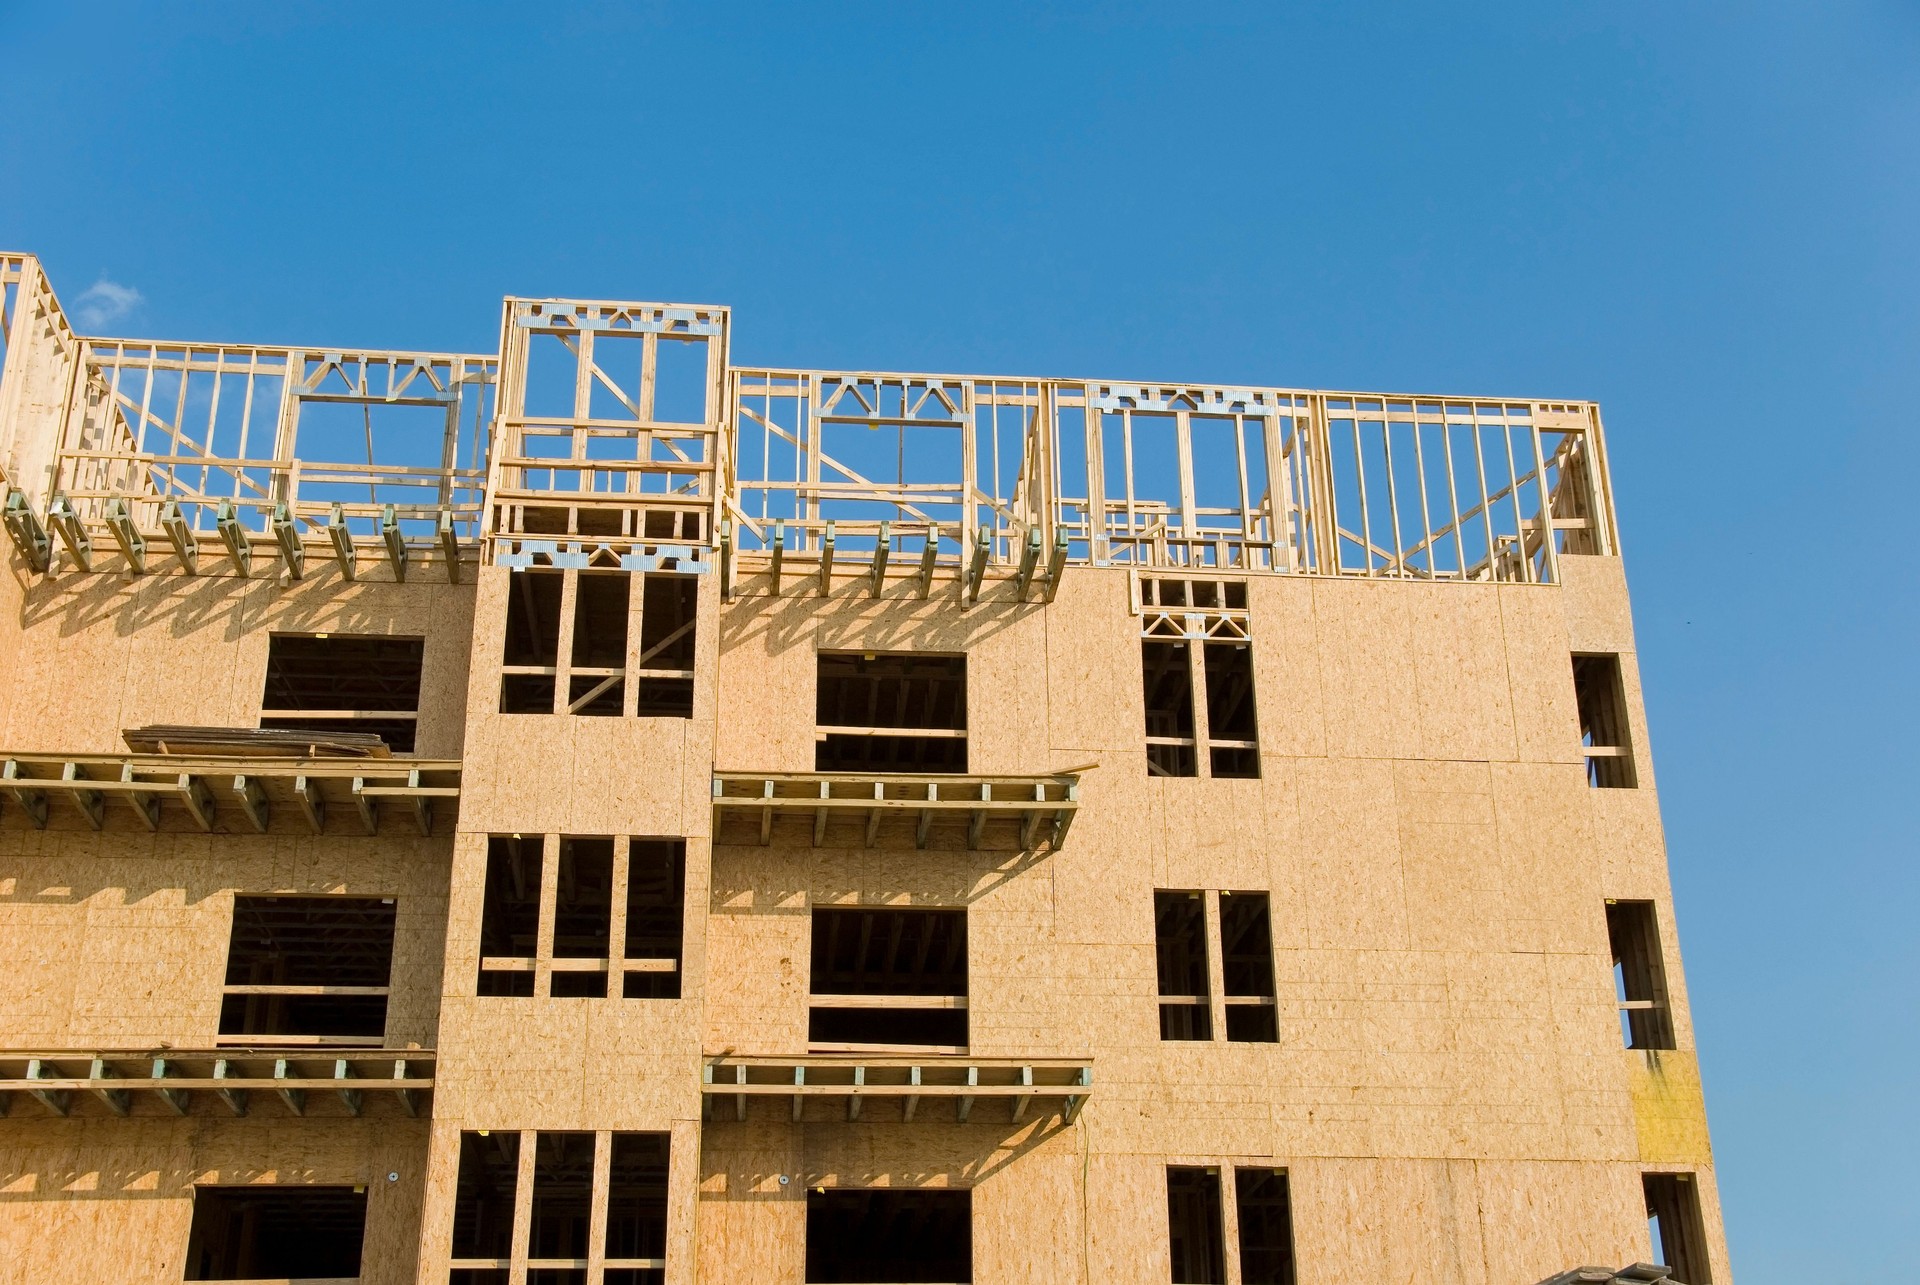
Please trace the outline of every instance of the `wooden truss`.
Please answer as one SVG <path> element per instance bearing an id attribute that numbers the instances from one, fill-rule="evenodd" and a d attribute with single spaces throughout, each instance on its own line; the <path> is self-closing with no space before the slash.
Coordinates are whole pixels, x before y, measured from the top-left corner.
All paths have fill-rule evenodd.
<path id="1" fill-rule="evenodd" d="M 340 829 L 376 834 L 386 804 L 404 814 L 423 836 L 434 831 L 436 803 L 442 803 L 442 833 L 450 831 L 460 791 L 461 765 L 457 760 L 367 760 L 211 757 L 200 758 L 160 754 L 68 755 L 0 753 L 0 816 L 44 829 L 55 816 L 53 800 L 59 800 L 95 831 L 113 824 L 137 822 L 148 831 L 184 829 L 266 834 L 276 817 L 299 818 L 290 824 L 317 834 Z"/>
<path id="2" fill-rule="evenodd" d="M 714 1119 L 730 1097 L 735 1120 L 747 1120 L 749 1098 L 785 1100 L 787 1114 L 795 1124 L 808 1119 L 881 1119 L 905 1122 L 936 1117 L 919 1113 L 923 1102 L 951 1103 L 955 1122 L 1021 1123 L 1057 1112 L 1065 1123 L 1074 1121 L 1092 1089 L 1092 1065 L 1084 1059 L 985 1059 L 958 1057 L 948 1059 L 823 1055 L 787 1058 L 715 1056 L 708 1059 L 703 1075 L 704 1118 Z M 984 1099 L 1006 1102 L 1007 1114 L 975 1114 L 975 1105 Z M 891 1111 L 865 1110 L 876 1098 L 889 1104 Z"/>
<path id="3" fill-rule="evenodd" d="M 224 565 L 243 575 L 266 563 L 295 578 L 313 558 L 332 557 L 347 577 L 383 559 L 397 576 L 430 550 L 457 576 L 463 548 L 508 565 L 702 566 L 714 550 L 723 594 L 834 592 L 836 584 L 864 585 L 876 596 L 1050 600 L 1070 565 L 1509 583 L 1555 583 L 1560 555 L 1618 551 L 1598 408 L 1591 403 L 1020 377 L 730 367 L 730 311 L 723 306 L 508 298 L 499 357 L 136 342 L 75 337 L 34 259 L 0 255 L 5 363 L 0 392 L 0 464 L 13 488 L 4 521 L 16 547 L 34 569 L 112 565 L 139 572 L 156 556 L 188 570 Z M 418 439 L 427 459 L 393 457 L 401 440 L 375 421 L 402 412 L 441 419 Z"/>
<path id="4" fill-rule="evenodd" d="M 777 818 L 810 831 L 812 845 L 904 846 L 909 837 L 915 848 L 1033 850 L 1042 842 L 1055 851 L 1063 845 L 1078 805 L 1078 775 L 1070 774 L 1029 777 L 945 775 L 915 776 L 804 773 L 782 774 L 715 772 L 712 787 L 716 842 L 772 844 Z"/>
<path id="5" fill-rule="evenodd" d="M 435 1055 L 429 1051 L 357 1050 L 302 1054 L 284 1049 L 163 1050 L 143 1051 L 0 1052 L 0 1116 L 16 1115 L 15 1104 L 29 1100 L 51 1116 L 152 1117 L 203 1115 L 247 1116 L 258 1101 L 277 1103 L 280 1111 L 294 1116 L 349 1117 L 382 1113 L 375 1104 L 390 1103 L 396 1115 L 419 1116 L 427 1110 L 434 1083 Z"/>

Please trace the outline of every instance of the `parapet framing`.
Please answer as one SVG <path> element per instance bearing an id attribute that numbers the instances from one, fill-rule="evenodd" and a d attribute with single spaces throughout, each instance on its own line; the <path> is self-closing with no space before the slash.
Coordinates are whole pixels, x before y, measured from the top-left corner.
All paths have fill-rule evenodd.
<path id="1" fill-rule="evenodd" d="M 96 338 L 74 334 L 37 260 L 0 254 L 0 477 L 10 549 L 0 608 L 0 931 L 17 976 L 0 1003 L 0 1232 L 23 1279 L 409 1281 L 490 1285 L 764 1282 L 1350 1282 L 1729 1281 L 1598 409 L 1592 402 L 733 366 L 725 306 L 508 298 L 497 354 L 446 354 Z"/>

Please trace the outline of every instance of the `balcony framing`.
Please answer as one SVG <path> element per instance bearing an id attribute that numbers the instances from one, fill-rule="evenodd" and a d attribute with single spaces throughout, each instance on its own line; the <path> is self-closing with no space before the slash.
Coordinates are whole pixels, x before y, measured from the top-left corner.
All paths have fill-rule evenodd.
<path id="1" fill-rule="evenodd" d="M 1063 846 L 1080 801 L 1077 773 L 1022 777 L 1006 776 L 716 772 L 711 780 L 715 842 L 773 843 L 776 820 L 794 820 L 807 829 L 816 848 L 833 840 L 845 846 L 933 847 L 1033 851 L 1043 843 L 1050 852 Z"/>
<path id="2" fill-rule="evenodd" d="M 987 1122 L 987 1115 L 975 1116 L 975 1105 L 984 1099 L 1007 1103 L 1007 1115 L 991 1122 L 1018 1125 L 1057 1113 L 1063 1124 L 1073 1123 L 1091 1091 L 1093 1067 L 1086 1059 L 943 1058 L 816 1054 L 787 1058 L 710 1055 L 703 1070 L 703 1119 L 719 1119 L 729 1098 L 735 1121 L 747 1121 L 749 1098 L 784 1100 L 792 1123 L 806 1121 L 808 1102 L 821 1102 L 830 1118 L 852 1121 L 882 1118 L 864 1109 L 874 1099 L 898 1103 L 897 1122 L 933 1121 L 933 1114 L 921 1115 L 922 1104 L 952 1102 L 954 1123 Z"/>
<path id="3" fill-rule="evenodd" d="M 21 1102 L 37 1102 L 41 1117 L 130 1117 L 249 1116 L 257 1102 L 277 1102 L 279 1115 L 362 1117 L 374 1103 L 388 1102 L 394 1110 L 377 1113 L 418 1117 L 427 1112 L 434 1083 L 435 1055 L 432 1051 L 376 1049 L 305 1051 L 237 1048 L 210 1050 L 163 1049 L 127 1051 L 0 1051 L 0 1117 L 31 1118 L 17 1109 Z"/>

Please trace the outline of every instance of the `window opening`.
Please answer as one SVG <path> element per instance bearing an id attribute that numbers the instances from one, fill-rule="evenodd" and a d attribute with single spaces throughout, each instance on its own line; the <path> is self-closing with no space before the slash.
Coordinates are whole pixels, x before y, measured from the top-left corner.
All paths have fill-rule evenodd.
<path id="1" fill-rule="evenodd" d="M 349 1186 L 283 1185 L 207 1186 L 195 1188 L 184 1280 L 193 1281 L 325 1278 L 357 1278 L 360 1274 L 366 1215 L 366 1193 Z"/>
<path id="2" fill-rule="evenodd" d="M 1609 901 L 1605 906 L 1616 993 L 1626 1047 L 1637 1049 L 1672 1049 L 1676 1046 L 1668 1001 L 1655 907 L 1651 901 Z"/>
<path id="3" fill-rule="evenodd" d="M 481 933 L 481 960 L 477 992 L 481 996 L 533 996 L 543 863 L 543 836 L 495 836 L 489 838 Z"/>
<path id="4" fill-rule="evenodd" d="M 684 841 L 632 839 L 629 851 L 624 952 L 627 967 L 623 977 L 624 998 L 680 999 L 684 928 L 685 849 Z"/>
<path id="5" fill-rule="evenodd" d="M 564 572 L 549 570 L 517 570 L 509 578 L 500 711 L 504 714 L 554 713 L 562 594 Z"/>
<path id="6" fill-rule="evenodd" d="M 1219 1169 L 1202 1167 L 1169 1166 L 1167 1170 L 1167 1198 L 1172 1285 L 1225 1285 L 1224 1242 Z"/>
<path id="7" fill-rule="evenodd" d="M 816 771 L 872 773 L 964 773 L 966 769 L 966 660 L 964 656 L 822 652 L 818 657 Z"/>
<path id="8" fill-rule="evenodd" d="M 964 1053 L 968 1042 L 966 912 L 962 909 L 881 908 L 817 908 L 813 910 L 809 1026 L 809 1047 L 818 1053 L 893 1050 Z"/>
<path id="9" fill-rule="evenodd" d="M 1284 1169 L 1236 1168 L 1234 1178 L 1239 1247 L 1241 1285 L 1296 1285 L 1288 1178 Z"/>
<path id="10" fill-rule="evenodd" d="M 1204 896 L 1198 891 L 1156 891 L 1155 896 L 1155 927 L 1161 1039 L 1166 1040 L 1208 1040 L 1212 1038 L 1211 1006 L 1205 934 Z"/>
<path id="11" fill-rule="evenodd" d="M 235 897 L 219 1029 L 222 1043 L 379 1045 L 384 1038 L 390 981 L 395 915 L 393 899 L 333 897 Z"/>
<path id="12" fill-rule="evenodd" d="M 667 1186 L 669 1170 L 668 1134 L 612 1134 L 607 1201 L 604 1285 L 658 1285 L 664 1278 L 667 1229 Z"/>
<path id="13" fill-rule="evenodd" d="M 466 1131 L 461 1134 L 451 1253 L 453 1264 L 449 1285 L 507 1285 L 513 1246 L 513 1231 L 520 1142 L 520 1134 L 512 1131 Z"/>
<path id="14" fill-rule="evenodd" d="M 807 1196 L 806 1281 L 811 1285 L 862 1285 L 933 1282 L 967 1285 L 972 1279 L 971 1190 L 924 1189 L 842 1190 L 811 1190 Z"/>
<path id="15" fill-rule="evenodd" d="M 568 690 L 568 712 L 579 715 L 620 717 L 623 709 L 628 629 L 630 577 L 625 573 L 582 573 L 578 576 L 575 593 L 571 667 Z"/>
<path id="16" fill-rule="evenodd" d="M 270 635 L 260 727 L 326 733 L 378 734 L 392 751 L 409 755 L 415 751 L 424 641 L 419 638 L 360 635 Z"/>
<path id="17" fill-rule="evenodd" d="M 1197 765 L 1191 664 L 1188 644 L 1143 639 L 1142 646 L 1143 682 L 1146 717 L 1146 738 L 1149 775 L 1165 777 L 1197 776 Z"/>
<path id="18" fill-rule="evenodd" d="M 1619 656 L 1609 655 L 1575 655 L 1572 660 L 1582 743 L 1586 759 L 1589 785 L 1596 788 L 1633 788 L 1636 783 Z"/>
<path id="19" fill-rule="evenodd" d="M 1226 1035 L 1228 1041 L 1253 1042 L 1278 1042 L 1278 1030 L 1269 898 L 1266 893 L 1222 892 L 1220 902 Z"/>
<path id="20" fill-rule="evenodd" d="M 1697 1183 L 1691 1173 L 1645 1173 L 1643 1181 L 1650 1235 L 1657 1259 L 1667 1267 L 1676 1285 L 1712 1285 Z"/>
<path id="21" fill-rule="evenodd" d="M 641 648 L 638 664 L 638 716 L 692 718 L 698 588 L 697 578 L 687 575 L 648 574 L 644 577 Z"/>
<path id="22" fill-rule="evenodd" d="M 558 998 L 605 998 L 607 993 L 607 969 L 611 959 L 612 899 L 614 844 L 611 838 L 564 837 L 560 839 L 554 921 L 551 996 Z"/>
<path id="23" fill-rule="evenodd" d="M 1192 580 L 1143 577 L 1137 580 L 1135 612 L 1141 617 L 1143 691 L 1149 776 L 1200 776 L 1247 779 L 1259 777 L 1258 737 L 1246 582 L 1240 581 Z"/>
<path id="24" fill-rule="evenodd" d="M 535 1135 L 527 1278 L 529 1285 L 586 1285 L 589 1230 L 592 1215 L 595 1135 L 589 1132 L 542 1132 Z"/>
<path id="25" fill-rule="evenodd" d="M 698 606 L 698 578 L 688 574 L 537 568 L 515 570 L 508 596 L 506 636 L 502 661 L 501 712 L 591 716 L 692 717 Z M 639 599 L 639 649 L 630 646 L 635 596 Z"/>
<path id="26" fill-rule="evenodd" d="M 489 837 L 477 993 L 482 996 L 582 998 L 678 999 L 681 995 L 684 930 L 685 844 L 680 839 L 583 836 L 497 835 Z M 542 952 L 539 929 L 551 917 L 551 944 Z M 551 887 L 542 881 L 549 861 L 555 862 Z"/>

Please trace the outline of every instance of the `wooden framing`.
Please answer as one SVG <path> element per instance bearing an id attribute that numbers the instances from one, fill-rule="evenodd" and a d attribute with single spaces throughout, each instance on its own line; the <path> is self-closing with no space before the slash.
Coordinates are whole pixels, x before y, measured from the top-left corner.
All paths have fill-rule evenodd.
<path id="1" fill-rule="evenodd" d="M 777 818 L 801 821 L 816 848 L 833 838 L 867 847 L 910 840 L 915 848 L 938 846 L 1032 850 L 1041 842 L 1054 852 L 1063 846 L 1080 802 L 1078 774 L 1021 777 L 856 775 L 813 773 L 772 774 L 715 772 L 712 783 L 715 834 L 742 834 L 741 841 L 772 844 Z"/>
<path id="2" fill-rule="evenodd" d="M 1088 1061 L 1069 1059 L 1006 1059 L 855 1056 L 818 1054 L 794 1058 L 738 1057 L 710 1055 L 703 1072 L 702 1094 L 708 1119 L 729 1099 L 735 1121 L 748 1120 L 750 1099 L 784 1099 L 784 1115 L 797 1124 L 814 1118 L 879 1119 L 881 1115 L 863 1110 L 871 1100 L 890 1100 L 898 1106 L 887 1118 L 904 1124 L 929 1117 L 919 1114 L 923 1103 L 953 1103 L 953 1122 L 1018 1125 L 1056 1112 L 1063 1124 L 1072 1124 L 1091 1092 L 1093 1068 Z M 975 1113 L 975 1105 L 983 1099 L 1007 1103 L 1004 1118 Z M 824 1118 L 807 1112 L 810 1101 L 827 1108 Z"/>
<path id="3" fill-rule="evenodd" d="M 359 1116 L 377 1111 L 382 1103 L 394 1114 L 417 1116 L 427 1112 L 434 1084 L 435 1059 L 432 1052 L 377 1050 L 302 1051 L 238 1047 L 213 1050 L 166 1049 L 88 1053 L 69 1050 L 42 1052 L 0 1051 L 0 1115 L 12 1115 L 21 1100 L 36 1102 L 46 1115 L 127 1117 L 211 1115 L 250 1116 L 258 1103 L 277 1103 L 280 1115 Z"/>
<path id="4" fill-rule="evenodd" d="M 313 834 L 347 830 L 368 834 L 380 832 L 382 811 L 388 804 L 423 836 L 434 832 L 437 809 L 442 830 L 451 829 L 460 795 L 461 763 L 443 760 L 370 761 L 337 759 L 200 757 L 165 755 L 62 755 L 0 752 L 0 822 L 46 828 L 55 816 L 49 801 L 61 799 L 93 830 L 134 820 L 149 831 L 185 826 L 207 832 L 241 829 L 265 834 L 276 817 L 298 817 L 300 826 Z M 127 803 L 126 809 L 106 806 L 108 799 Z"/>

